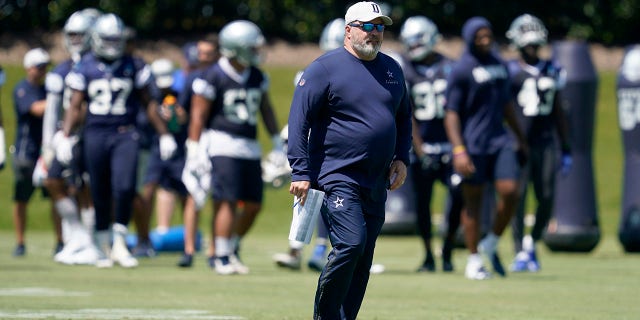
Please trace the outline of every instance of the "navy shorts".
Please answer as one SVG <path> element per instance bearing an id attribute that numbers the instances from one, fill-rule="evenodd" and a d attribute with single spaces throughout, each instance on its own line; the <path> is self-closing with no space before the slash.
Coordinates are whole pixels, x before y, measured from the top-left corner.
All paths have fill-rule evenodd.
<path id="1" fill-rule="evenodd" d="M 476 170 L 476 172 L 470 177 L 465 178 L 464 182 L 466 183 L 478 185 L 497 180 L 519 180 L 520 170 L 515 150 L 509 146 L 505 146 L 498 151 L 497 153 L 485 155 L 471 155 L 471 158 Z"/>
<path id="2" fill-rule="evenodd" d="M 221 200 L 232 201 L 243 200 L 261 203 L 263 196 L 263 185 L 260 160 L 251 160 L 217 156 L 212 158 L 212 186 L 211 184 L 212 198 L 215 200 Z"/>
<path id="3" fill-rule="evenodd" d="M 47 178 L 52 179 L 64 179 L 68 185 L 77 187 L 78 188 L 82 187 L 88 184 L 88 181 L 85 181 L 85 178 L 88 174 L 86 170 L 83 152 L 83 143 L 82 140 L 76 144 L 73 149 L 73 157 L 71 163 L 68 165 L 62 165 L 54 156 L 49 169 Z"/>
<path id="4" fill-rule="evenodd" d="M 185 160 L 184 154 L 177 155 L 167 160 L 161 160 L 159 148 L 152 148 L 151 152 L 149 156 L 144 181 L 144 185 L 151 183 L 160 185 L 162 188 L 177 192 L 179 195 L 186 196 L 188 193 L 182 181 L 182 172 L 184 168 Z"/>
<path id="5" fill-rule="evenodd" d="M 13 157 L 12 165 L 14 176 L 14 188 L 13 201 L 22 202 L 28 202 L 36 188 L 33 184 L 32 178 L 35 167 L 36 160 L 26 161 L 21 161 Z M 43 197 L 48 197 L 48 194 L 44 188 L 41 188 Z"/>

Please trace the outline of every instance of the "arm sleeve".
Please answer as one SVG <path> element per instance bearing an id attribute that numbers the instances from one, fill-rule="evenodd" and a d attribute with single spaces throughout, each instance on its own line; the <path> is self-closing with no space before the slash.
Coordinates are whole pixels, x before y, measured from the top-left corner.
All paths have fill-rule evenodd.
<path id="1" fill-rule="evenodd" d="M 52 138 L 56 130 L 56 125 L 59 120 L 59 111 L 62 107 L 62 95 L 64 88 L 64 79 L 59 74 L 51 73 L 46 76 L 45 85 L 47 93 L 46 100 L 46 106 L 43 118 L 43 127 L 42 146 L 45 148 L 50 147 Z"/>
<path id="2" fill-rule="evenodd" d="M 312 63 L 303 74 L 295 89 L 288 120 L 288 158 L 292 171 L 292 181 L 310 181 L 312 176 L 310 166 L 309 143 L 309 132 L 314 120 L 316 120 L 320 109 L 324 106 L 327 100 L 328 80 L 329 76 L 324 68 L 318 63 Z"/>

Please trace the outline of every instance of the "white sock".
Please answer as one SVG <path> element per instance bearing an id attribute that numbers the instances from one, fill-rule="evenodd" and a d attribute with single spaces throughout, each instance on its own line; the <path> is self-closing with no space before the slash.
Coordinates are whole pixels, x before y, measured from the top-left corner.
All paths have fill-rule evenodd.
<path id="1" fill-rule="evenodd" d="M 491 232 L 486 235 L 484 240 L 488 245 L 488 249 L 494 251 L 496 251 L 496 249 L 499 238 L 495 233 Z"/>
<path id="2" fill-rule="evenodd" d="M 214 242 L 215 240 L 215 246 L 216 250 L 215 254 L 217 258 L 218 257 L 229 256 L 232 252 L 231 245 L 231 241 L 229 238 L 221 237 L 216 236 Z"/>
<path id="3" fill-rule="evenodd" d="M 110 230 L 99 230 L 101 231 L 96 231 L 94 235 L 95 239 L 95 243 L 98 249 L 101 251 L 108 257 L 110 253 L 111 243 L 111 234 Z"/>
<path id="4" fill-rule="evenodd" d="M 112 228 L 113 232 L 113 247 L 122 247 L 126 248 L 126 238 L 128 230 L 128 229 L 125 225 L 118 223 L 114 223 Z"/>
<path id="5" fill-rule="evenodd" d="M 69 197 L 64 198 L 59 200 L 54 203 L 54 205 L 59 215 L 62 219 L 67 221 L 73 224 L 77 223 L 79 218 L 78 215 L 78 210 L 75 202 Z"/>
<path id="6" fill-rule="evenodd" d="M 483 263 L 482 258 L 480 254 L 476 253 L 477 254 L 470 254 L 468 257 L 468 263 L 478 264 L 482 264 Z"/>
<path id="7" fill-rule="evenodd" d="M 294 240 L 290 240 L 289 243 L 290 248 L 296 250 L 302 250 L 304 246 L 304 242 Z"/>
<path id="8" fill-rule="evenodd" d="M 82 222 L 86 229 L 90 231 L 94 229 L 95 225 L 95 210 L 92 206 L 87 208 L 82 208 L 80 212 L 81 216 Z"/>
<path id="9" fill-rule="evenodd" d="M 316 240 L 316 246 L 318 245 L 322 245 L 327 246 L 328 240 L 327 238 L 323 238 L 317 237 Z"/>
<path id="10" fill-rule="evenodd" d="M 532 237 L 529 235 L 525 235 L 527 236 L 524 236 L 522 241 L 523 251 L 529 252 L 534 251 L 535 248 L 535 244 Z"/>

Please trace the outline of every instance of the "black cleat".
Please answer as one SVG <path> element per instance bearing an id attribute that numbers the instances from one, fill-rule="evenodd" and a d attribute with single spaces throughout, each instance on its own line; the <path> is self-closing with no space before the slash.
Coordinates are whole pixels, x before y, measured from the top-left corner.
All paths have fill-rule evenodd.
<path id="1" fill-rule="evenodd" d="M 192 267 L 193 261 L 193 255 L 184 253 L 178 263 L 177 266 L 183 268 L 188 268 Z"/>

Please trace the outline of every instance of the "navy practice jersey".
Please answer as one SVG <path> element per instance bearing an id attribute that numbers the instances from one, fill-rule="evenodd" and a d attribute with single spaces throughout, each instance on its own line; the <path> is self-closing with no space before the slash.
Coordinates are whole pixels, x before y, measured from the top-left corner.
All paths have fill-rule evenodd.
<path id="1" fill-rule="evenodd" d="M 86 130 L 94 128 L 106 128 L 111 129 L 123 126 L 135 126 L 138 113 L 141 104 L 136 90 L 146 87 L 150 83 L 151 77 L 150 71 L 142 59 L 126 55 L 110 64 L 106 63 L 98 58 L 93 53 L 89 53 L 84 55 L 80 62 L 74 67 L 65 80 L 70 88 L 84 92 L 88 104 L 85 125 Z"/>
<path id="2" fill-rule="evenodd" d="M 310 64 L 305 70 L 295 89 L 289 117 L 288 156 L 293 171 L 292 176 L 293 181 L 307 180 L 321 186 L 333 181 L 353 182 L 370 189 L 378 195 L 385 190 L 389 165 L 394 158 L 408 165 L 411 140 L 411 107 L 402 71 L 398 63 L 386 54 L 379 53 L 373 61 L 361 61 L 342 47 L 326 53 Z"/>
<path id="3" fill-rule="evenodd" d="M 479 59 L 467 50 L 455 64 L 448 79 L 448 84 L 445 109 L 458 112 L 463 130 L 462 137 L 467 149 L 470 154 L 493 154 L 506 145 L 510 139 L 503 124 L 504 118 L 504 108 L 511 98 L 508 69 L 505 63 L 495 54 Z"/>
<path id="4" fill-rule="evenodd" d="M 204 72 L 201 77 L 194 80 L 192 87 L 194 94 L 201 95 L 211 101 L 210 117 L 208 121 L 208 128 L 251 139 L 257 139 L 257 124 L 263 95 L 268 89 L 268 79 L 257 67 L 249 67 L 241 74 L 237 73 L 226 58 L 221 58 L 218 62 Z"/>
<path id="5" fill-rule="evenodd" d="M 632 70 L 633 73 L 625 73 L 624 70 L 618 72 L 616 87 L 617 92 L 618 114 L 619 124 L 623 137 L 624 150 L 626 154 L 640 154 L 640 123 L 640 75 L 637 70 Z"/>
<path id="6" fill-rule="evenodd" d="M 42 117 L 37 117 L 29 113 L 33 103 L 46 99 L 45 85 L 34 85 L 23 79 L 15 87 L 13 93 L 14 104 L 17 121 L 15 141 L 15 153 L 17 158 L 24 160 L 35 160 L 39 156 L 42 138 Z"/>
<path id="7" fill-rule="evenodd" d="M 190 110 L 193 93 L 193 82 L 197 79 L 203 77 L 204 73 L 208 68 L 200 69 L 193 71 L 189 73 L 184 81 L 184 87 L 182 91 L 178 91 L 178 103 L 186 110 Z M 213 69 L 213 66 L 208 67 Z"/>
<path id="8" fill-rule="evenodd" d="M 436 57 L 433 63 L 429 65 L 411 60 L 402 55 L 403 67 L 405 77 L 413 103 L 413 115 L 416 120 L 421 138 L 426 143 L 447 143 L 448 139 L 446 133 L 443 120 L 445 112 L 444 113 L 445 96 L 447 85 L 447 78 L 452 68 L 453 60 L 447 58 L 440 54 L 436 54 Z"/>
<path id="9" fill-rule="evenodd" d="M 516 113 L 519 124 L 528 140 L 528 145 L 545 145 L 553 142 L 555 131 L 555 122 L 553 115 L 554 102 L 558 92 L 564 85 L 564 80 L 561 76 L 561 68 L 548 60 L 542 60 L 535 66 L 525 64 L 518 59 L 509 61 L 508 65 L 511 78 L 511 90 L 516 102 Z"/>

